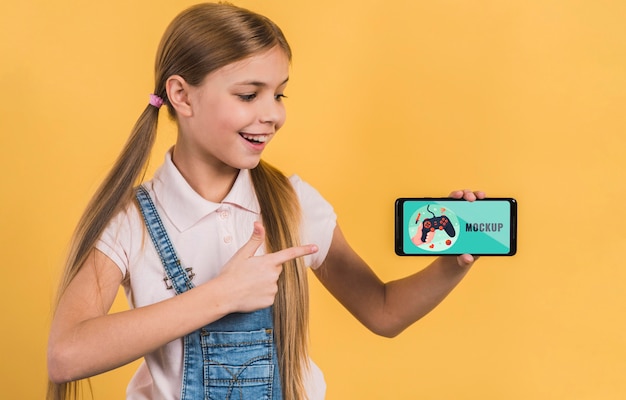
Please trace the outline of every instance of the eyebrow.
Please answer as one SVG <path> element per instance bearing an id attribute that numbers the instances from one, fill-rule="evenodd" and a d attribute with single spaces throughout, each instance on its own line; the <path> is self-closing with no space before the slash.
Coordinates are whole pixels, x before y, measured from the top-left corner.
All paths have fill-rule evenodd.
<path id="1" fill-rule="evenodd" d="M 265 82 L 257 81 L 244 81 L 236 84 L 237 85 L 250 85 L 258 87 L 265 87 L 269 85 Z M 289 81 L 289 77 L 288 77 L 278 86 L 281 86 L 285 84 Z"/>

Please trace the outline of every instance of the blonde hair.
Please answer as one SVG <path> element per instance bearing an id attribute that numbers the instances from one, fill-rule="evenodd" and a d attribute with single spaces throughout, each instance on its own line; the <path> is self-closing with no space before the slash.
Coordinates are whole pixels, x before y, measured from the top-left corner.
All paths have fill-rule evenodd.
<path id="1" fill-rule="evenodd" d="M 192 85 L 199 85 L 207 74 L 227 65 L 278 46 L 291 58 L 291 50 L 280 28 L 266 17 L 229 4 L 206 3 L 192 6 L 175 17 L 166 30 L 159 46 L 155 63 L 155 94 L 163 99 L 172 118 L 176 119 L 175 110 L 169 105 L 165 85 L 167 78 L 173 75 L 179 75 Z M 158 108 L 148 105 L 137 121 L 126 144 L 110 172 L 92 198 L 76 228 L 58 293 L 59 299 L 85 261 L 89 253 L 113 216 L 132 201 L 134 188 L 145 170 L 156 136 L 158 117 Z M 301 259 L 287 262 L 279 280 L 279 289 L 274 306 L 274 325 L 283 394 L 284 399 L 294 400 L 306 399 L 302 377 L 308 365 L 308 294 L 307 273 Z M 300 208 L 296 195 L 288 179 L 277 169 L 262 161 L 251 172 L 254 187 L 261 206 L 261 215 L 267 232 L 266 247 L 269 252 L 296 245 L 299 241 Z M 48 399 L 61 399 L 78 398 L 81 391 L 77 381 L 64 384 L 49 383 Z"/>

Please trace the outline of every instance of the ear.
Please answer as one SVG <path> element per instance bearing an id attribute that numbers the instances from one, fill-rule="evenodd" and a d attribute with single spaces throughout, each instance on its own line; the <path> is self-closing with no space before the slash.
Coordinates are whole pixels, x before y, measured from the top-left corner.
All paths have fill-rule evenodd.
<path id="1" fill-rule="evenodd" d="M 175 110 L 177 115 L 188 117 L 192 115 L 192 111 L 190 99 L 190 87 L 186 81 L 179 75 L 171 75 L 166 82 L 166 89 L 169 102 Z"/>

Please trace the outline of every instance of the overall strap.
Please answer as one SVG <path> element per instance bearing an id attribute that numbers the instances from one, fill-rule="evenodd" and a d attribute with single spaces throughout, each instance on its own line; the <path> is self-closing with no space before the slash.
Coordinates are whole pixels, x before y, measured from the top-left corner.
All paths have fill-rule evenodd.
<path id="1" fill-rule="evenodd" d="M 183 268 L 172 244 L 165 230 L 163 223 L 149 194 L 143 186 L 139 186 L 136 190 L 136 197 L 140 207 L 139 207 L 152 241 L 158 253 L 164 267 L 166 275 L 165 281 L 168 289 L 173 288 L 178 295 L 194 287 L 191 281 L 194 275 L 191 268 Z"/>
<path id="2" fill-rule="evenodd" d="M 164 267 L 166 275 L 165 281 L 168 289 L 174 289 L 177 295 L 195 287 L 191 281 L 193 274 L 190 268 L 184 270 L 176 253 L 149 193 L 142 185 L 136 189 L 136 195 L 141 213 L 148 231 Z M 183 337 L 183 372 L 181 396 L 181 400 L 194 400 L 202 397 L 197 395 L 203 389 L 202 350 L 200 340 L 200 329 Z M 166 283 L 171 281 L 171 286 Z"/>

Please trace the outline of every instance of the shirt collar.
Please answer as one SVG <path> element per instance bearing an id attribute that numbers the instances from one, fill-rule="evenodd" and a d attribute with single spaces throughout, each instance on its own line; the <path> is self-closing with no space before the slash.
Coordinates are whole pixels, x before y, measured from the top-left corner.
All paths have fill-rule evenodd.
<path id="1" fill-rule="evenodd" d="M 163 211 L 179 231 L 183 231 L 194 225 L 202 219 L 218 209 L 224 204 L 229 204 L 260 215 L 260 207 L 255 194 L 249 170 L 245 169 L 240 171 L 231 190 L 221 203 L 214 203 L 203 198 L 189 185 L 172 161 L 170 149 L 166 155 L 163 165 L 155 172 L 153 179 L 153 188 L 157 202 Z"/>

